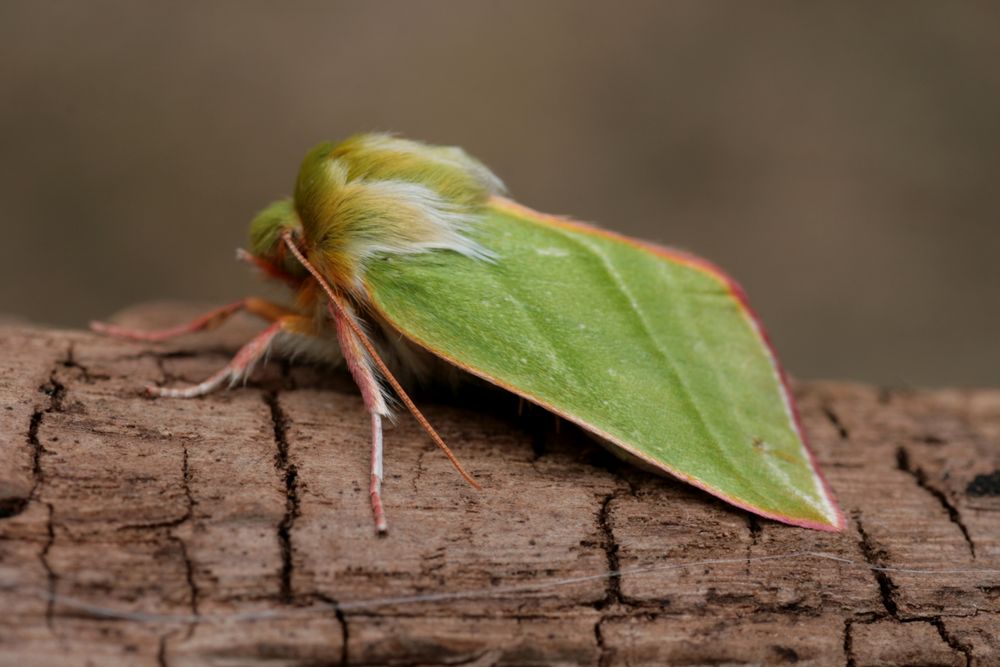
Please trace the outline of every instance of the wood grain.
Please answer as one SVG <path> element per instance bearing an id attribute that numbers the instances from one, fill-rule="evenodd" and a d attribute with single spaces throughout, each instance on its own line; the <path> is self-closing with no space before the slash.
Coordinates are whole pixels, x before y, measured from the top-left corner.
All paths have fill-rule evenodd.
<path id="1" fill-rule="evenodd" d="M 466 486 L 405 414 L 386 434 L 386 502 L 391 534 L 376 538 L 367 502 L 368 421 L 349 378 L 343 373 L 274 362 L 259 370 L 247 386 L 195 400 L 147 399 L 140 390 L 147 383 L 183 383 L 201 379 L 224 363 L 257 326 L 242 319 L 218 331 L 159 345 L 123 343 L 76 331 L 54 331 L 14 324 L 0 328 L 0 628 L 0 664 L 9 665 L 631 664 L 999 665 L 1000 647 L 1000 390 L 892 390 L 835 382 L 798 383 L 796 391 L 821 466 L 850 519 L 847 531 L 831 535 L 758 520 L 687 486 L 630 468 L 611 457 L 579 431 L 502 393 L 480 389 L 422 395 L 419 404 L 484 487 L 479 493 Z M 195 311 L 190 307 L 151 305 L 122 314 L 117 321 L 144 326 L 174 322 Z"/>

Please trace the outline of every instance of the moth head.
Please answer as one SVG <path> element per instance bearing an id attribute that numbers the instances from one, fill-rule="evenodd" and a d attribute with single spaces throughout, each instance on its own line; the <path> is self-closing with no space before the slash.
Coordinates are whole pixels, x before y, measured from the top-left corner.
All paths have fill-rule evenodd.
<path id="1" fill-rule="evenodd" d="M 284 199 L 272 203 L 260 212 L 252 221 L 250 227 L 250 253 L 283 271 L 290 276 L 301 279 L 307 275 L 307 271 L 289 252 L 282 239 L 282 234 L 289 229 L 296 240 L 302 236 L 302 224 L 291 199 Z"/>
<path id="2" fill-rule="evenodd" d="M 503 185 L 490 170 L 458 148 L 432 146 L 383 134 L 356 135 L 338 144 L 324 142 L 309 151 L 300 168 L 292 206 L 307 256 L 332 281 L 351 291 L 361 285 L 365 263 L 377 255 L 418 253 L 439 249 L 449 250 L 480 259 L 489 259 L 489 253 L 476 243 L 471 234 L 489 197 L 503 190 Z"/>

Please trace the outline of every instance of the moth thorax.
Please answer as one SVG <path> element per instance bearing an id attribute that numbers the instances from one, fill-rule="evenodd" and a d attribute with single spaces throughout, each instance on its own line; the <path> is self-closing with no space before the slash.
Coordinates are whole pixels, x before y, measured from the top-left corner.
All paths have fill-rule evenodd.
<path id="1" fill-rule="evenodd" d="M 296 186 L 294 203 L 310 258 L 338 279 L 358 282 L 366 261 L 379 254 L 411 254 L 437 249 L 451 250 L 484 260 L 490 256 L 470 235 L 489 197 L 503 186 L 487 169 L 459 149 L 435 147 L 382 135 L 360 135 L 336 145 L 324 143 L 311 150 L 303 162 Z"/>

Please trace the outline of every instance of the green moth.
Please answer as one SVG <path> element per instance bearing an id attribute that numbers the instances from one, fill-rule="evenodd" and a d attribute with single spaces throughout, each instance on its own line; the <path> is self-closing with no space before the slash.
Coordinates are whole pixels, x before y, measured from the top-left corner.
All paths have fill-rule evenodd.
<path id="1" fill-rule="evenodd" d="M 240 256 L 296 292 L 290 308 L 248 297 L 171 330 L 139 331 L 95 323 L 96 330 L 130 339 L 158 340 L 215 326 L 242 308 L 262 317 L 271 324 L 239 351 L 231 363 L 203 383 L 183 389 L 150 387 L 157 396 L 195 397 L 240 380 L 269 350 L 302 352 L 322 360 L 346 364 L 359 387 L 371 419 L 372 446 L 370 494 L 377 531 L 387 529 L 382 500 L 382 421 L 389 413 L 391 389 L 470 483 L 476 484 L 406 394 L 392 372 L 419 375 L 459 370 L 512 392 L 584 428 L 619 455 L 643 467 L 678 477 L 736 506 L 781 522 L 824 530 L 842 530 L 845 521 L 812 459 L 783 373 L 764 332 L 739 286 L 711 263 L 682 252 L 621 236 L 589 225 L 537 212 L 501 196 L 503 185 L 487 168 L 458 148 L 433 146 L 380 134 L 367 134 L 313 148 L 302 163 L 292 198 L 270 204 L 251 223 L 250 248 Z"/>

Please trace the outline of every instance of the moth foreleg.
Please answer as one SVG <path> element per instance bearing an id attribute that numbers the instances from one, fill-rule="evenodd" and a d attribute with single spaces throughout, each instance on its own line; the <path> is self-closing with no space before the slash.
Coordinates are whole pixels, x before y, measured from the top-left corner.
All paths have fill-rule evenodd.
<path id="1" fill-rule="evenodd" d="M 344 317 L 355 317 L 352 311 L 342 315 L 336 311 L 332 311 L 335 326 L 343 357 L 362 395 L 365 405 L 371 416 L 371 433 L 372 445 L 371 454 L 370 497 L 376 530 L 381 534 L 387 532 L 387 523 L 382 502 L 381 491 L 383 476 L 383 452 L 382 417 L 389 414 L 388 407 L 371 359 L 352 328 L 344 321 Z"/>
<path id="2" fill-rule="evenodd" d="M 219 326 L 237 312 L 244 310 L 271 322 L 275 322 L 284 317 L 297 315 L 295 311 L 259 298 L 250 297 L 207 312 L 187 323 L 161 330 L 143 330 L 100 322 L 91 322 L 90 326 L 92 330 L 104 334 L 135 341 L 152 342 L 164 341 L 185 334 L 211 330 Z"/>
<path id="3" fill-rule="evenodd" d="M 231 386 L 248 376 L 257 362 L 265 355 L 278 335 L 284 332 L 300 333 L 308 327 L 310 322 L 307 318 L 297 315 L 286 315 L 275 320 L 272 324 L 242 347 L 228 364 L 203 382 L 186 388 L 169 388 L 147 385 L 146 390 L 150 395 L 171 398 L 192 398 L 205 395 L 225 385 Z"/>
<path id="4" fill-rule="evenodd" d="M 371 458 L 370 495 L 376 531 L 383 535 L 387 530 L 387 522 L 381 497 L 381 489 L 383 477 L 383 451 L 382 416 L 376 412 L 371 412 L 372 447 Z"/>

